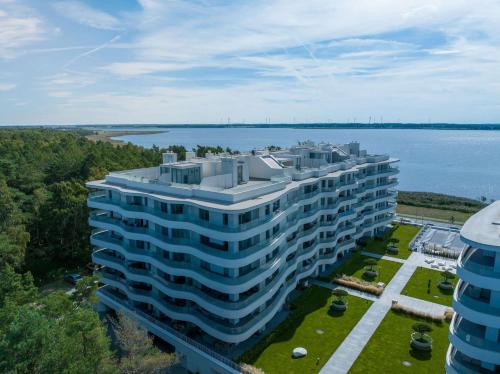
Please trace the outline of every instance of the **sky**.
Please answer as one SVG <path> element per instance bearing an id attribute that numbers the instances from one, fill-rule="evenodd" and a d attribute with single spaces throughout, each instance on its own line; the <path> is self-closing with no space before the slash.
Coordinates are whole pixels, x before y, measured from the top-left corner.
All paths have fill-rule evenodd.
<path id="1" fill-rule="evenodd" d="M 500 0 L 235 0 L 231 1 L 215 0 L 0 0 L 0 125 L 152 123 L 266 123 L 343 122 L 413 122 L 500 123 Z"/>

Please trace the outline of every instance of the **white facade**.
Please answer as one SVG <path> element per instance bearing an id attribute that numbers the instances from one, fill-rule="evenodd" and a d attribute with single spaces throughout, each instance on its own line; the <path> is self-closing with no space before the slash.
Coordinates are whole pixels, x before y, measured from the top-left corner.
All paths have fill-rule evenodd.
<path id="1" fill-rule="evenodd" d="M 382 155 L 368 155 L 355 143 L 340 145 L 306 143 L 286 150 L 274 152 L 260 151 L 239 155 L 208 155 L 204 158 L 189 157 L 189 161 L 177 162 L 175 156 L 166 154 L 162 166 L 109 174 L 105 180 L 90 182 L 86 186 L 97 191 L 90 194 L 87 204 L 92 211 L 88 222 L 95 228 L 90 239 L 94 247 L 93 261 L 100 266 L 101 281 L 107 285 L 98 291 L 103 303 L 115 310 L 119 304 L 124 310 L 135 311 L 183 332 L 194 331 L 222 344 L 240 343 L 263 329 L 283 306 L 289 293 L 304 279 L 318 274 L 355 247 L 355 240 L 381 232 L 393 218 L 394 212 L 398 169 L 390 165 L 398 160 Z"/>
<path id="2" fill-rule="evenodd" d="M 471 217 L 465 224 L 461 231 L 461 239 L 467 244 L 467 248 L 461 254 L 458 261 L 457 274 L 460 279 L 454 293 L 453 304 L 455 314 L 451 324 L 449 336 L 450 342 L 446 364 L 447 374 L 462 373 L 500 373 L 500 367 L 500 201 L 492 204 Z"/>

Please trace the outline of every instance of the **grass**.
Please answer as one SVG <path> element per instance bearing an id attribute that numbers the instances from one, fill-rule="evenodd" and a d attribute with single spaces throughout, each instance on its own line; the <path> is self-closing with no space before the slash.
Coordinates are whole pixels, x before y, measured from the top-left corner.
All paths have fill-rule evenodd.
<path id="1" fill-rule="evenodd" d="M 408 258 L 411 253 L 408 247 L 411 241 L 419 231 L 420 227 L 412 225 L 397 224 L 394 229 L 387 233 L 385 235 L 382 240 L 374 238 L 370 239 L 366 244 L 364 250 L 383 255 L 404 259 Z M 399 239 L 399 243 L 396 245 L 399 250 L 398 254 L 390 254 L 386 252 L 387 244 L 388 246 L 390 238 L 395 238 Z"/>
<path id="2" fill-rule="evenodd" d="M 390 281 L 402 265 L 401 263 L 387 260 L 373 258 L 377 263 L 376 268 L 379 274 L 374 278 L 368 278 L 364 276 L 365 266 L 365 259 L 372 259 L 372 257 L 362 255 L 360 252 L 355 252 L 338 268 L 329 276 L 332 280 L 336 275 L 340 275 L 344 274 L 348 276 L 353 276 L 359 279 L 375 283 L 382 282 L 386 284 Z"/>
<path id="3" fill-rule="evenodd" d="M 424 300 L 448 306 L 451 306 L 453 291 L 444 291 L 438 288 L 438 284 L 442 279 L 443 281 L 442 272 L 435 270 L 423 268 L 418 268 L 413 275 L 402 292 L 402 294 Z M 429 278 L 431 282 L 430 292 L 428 292 L 428 284 Z"/>
<path id="4" fill-rule="evenodd" d="M 333 298 L 329 289 L 315 286 L 311 286 L 302 293 L 293 303 L 296 307 L 287 319 L 268 335 L 264 337 L 253 347 L 241 356 L 237 361 L 251 364 L 262 369 L 267 373 L 274 374 L 284 373 L 289 374 L 317 373 L 358 322 L 371 304 L 370 301 L 352 296 L 347 296 L 348 308 L 343 314 L 330 311 L 330 305 Z M 303 347 L 307 349 L 308 353 L 306 357 L 298 359 L 291 358 L 292 350 L 297 347 Z M 318 329 L 324 330 L 323 334 L 316 333 Z M 317 356 L 321 360 L 316 364 Z"/>
<path id="5" fill-rule="evenodd" d="M 434 220 L 442 221 L 450 224 L 450 218 L 452 215 L 455 219 L 455 223 L 457 224 L 465 222 L 473 213 L 468 213 L 451 210 L 434 208 L 420 207 L 413 206 L 401 204 L 398 203 L 396 212 L 399 214 L 407 215 L 420 218 L 422 216 L 429 219 Z"/>
<path id="6" fill-rule="evenodd" d="M 448 323 L 438 324 L 432 324 L 433 331 L 429 333 L 433 340 L 433 348 L 431 353 L 424 353 L 412 350 L 410 346 L 410 336 L 412 332 L 412 325 L 420 320 L 401 315 L 389 311 L 388 313 L 358 358 L 349 372 L 351 374 L 361 373 L 366 374 L 372 373 L 376 374 L 381 373 L 443 373 L 444 369 L 446 353 L 448 346 Z M 412 364 L 408 367 L 403 365 L 404 360 Z"/>

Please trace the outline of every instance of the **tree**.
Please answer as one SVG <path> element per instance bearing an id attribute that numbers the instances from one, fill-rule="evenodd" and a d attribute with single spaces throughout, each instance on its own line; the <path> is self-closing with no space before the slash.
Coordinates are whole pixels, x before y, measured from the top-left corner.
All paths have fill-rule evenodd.
<path id="1" fill-rule="evenodd" d="M 345 297 L 349 296 L 348 295 L 348 293 L 346 290 L 338 288 L 337 288 L 332 291 L 332 295 L 337 299 L 334 301 L 340 302 L 344 302 Z"/>
<path id="2" fill-rule="evenodd" d="M 446 283 L 452 283 L 451 280 L 455 279 L 455 274 L 452 273 L 448 271 L 446 271 L 442 273 L 443 278 L 443 282 Z"/>
<path id="3" fill-rule="evenodd" d="M 112 373 L 116 372 L 112 353 L 109 348 L 109 341 L 105 329 L 98 316 L 91 308 L 83 307 L 74 307 L 72 302 L 68 302 L 69 296 L 63 293 L 56 293 L 36 304 L 25 304 L 17 309 L 9 322 L 3 325 L 0 331 L 0 372 L 25 373 L 83 373 Z"/>
<path id="4" fill-rule="evenodd" d="M 371 258 L 364 260 L 365 265 L 369 267 L 369 271 L 375 271 L 375 265 L 376 267 L 378 263 L 377 260 Z"/>
<path id="5" fill-rule="evenodd" d="M 118 319 L 112 322 L 118 343 L 124 354 L 119 363 L 119 369 L 121 373 L 128 374 L 151 374 L 160 373 L 166 370 L 175 364 L 177 360 L 176 355 L 164 353 L 157 349 L 153 344 L 153 340 L 148 334 L 146 330 L 138 326 L 134 320 L 122 313 L 118 313 Z"/>
<path id="6" fill-rule="evenodd" d="M 412 327 L 412 328 L 417 335 L 417 340 L 421 341 L 425 340 L 426 334 L 430 332 L 432 332 L 432 328 L 430 325 L 423 323 L 415 323 Z"/>
<path id="7" fill-rule="evenodd" d="M 30 273 L 20 274 L 16 273 L 10 265 L 7 264 L 0 269 L 0 308 L 2 308 L 8 300 L 16 305 L 20 305 L 25 304 L 34 300 L 38 291 L 34 285 L 33 278 Z"/>

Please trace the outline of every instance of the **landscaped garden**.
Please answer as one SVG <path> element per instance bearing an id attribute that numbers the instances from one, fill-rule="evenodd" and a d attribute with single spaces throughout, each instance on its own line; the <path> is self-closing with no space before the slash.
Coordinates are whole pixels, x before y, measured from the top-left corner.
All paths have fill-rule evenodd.
<path id="1" fill-rule="evenodd" d="M 347 336 L 371 305 L 370 301 L 352 296 L 348 296 L 340 292 L 333 295 L 331 290 L 315 286 L 310 286 L 292 303 L 292 310 L 288 318 L 269 334 L 265 336 L 253 347 L 239 358 L 238 362 L 245 362 L 272 374 L 287 373 L 301 374 L 306 373 L 317 373 Z M 307 349 L 307 356 L 300 358 L 292 358 L 292 351 L 299 346 Z M 335 310 L 338 305 L 346 305 L 346 311 Z"/>
<path id="2" fill-rule="evenodd" d="M 373 238 L 368 240 L 364 246 L 363 250 L 375 253 L 404 259 L 408 258 L 411 253 L 408 247 L 411 241 L 419 231 L 420 227 L 412 225 L 394 224 L 394 229 L 388 232 L 381 238 Z M 391 248 L 397 248 L 397 252 L 391 250 Z"/>
<path id="3" fill-rule="evenodd" d="M 401 294 L 444 305 L 451 306 L 452 302 L 453 288 L 448 289 L 439 287 L 440 282 L 443 282 L 445 273 L 435 270 L 423 268 L 418 268 L 412 276 Z M 448 279 L 452 286 L 457 282 L 453 279 Z"/>
<path id="4" fill-rule="evenodd" d="M 359 251 L 353 253 L 340 267 L 335 270 L 328 277 L 330 280 L 342 275 L 351 276 L 375 284 L 379 282 L 386 284 L 389 282 L 399 269 L 402 264 L 398 262 L 369 257 L 361 254 Z M 369 272 L 373 269 L 375 272 L 371 274 Z"/>
<path id="5" fill-rule="evenodd" d="M 443 373 L 444 369 L 446 353 L 448 346 L 448 331 L 449 325 L 445 322 L 440 324 L 427 322 L 390 311 L 385 318 L 369 341 L 349 372 L 350 374 L 361 373 Z M 428 348 L 430 343 L 433 349 Z"/>

